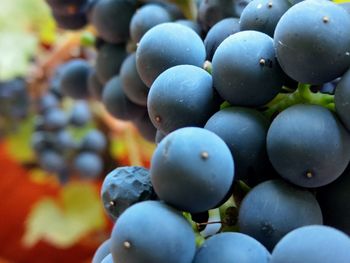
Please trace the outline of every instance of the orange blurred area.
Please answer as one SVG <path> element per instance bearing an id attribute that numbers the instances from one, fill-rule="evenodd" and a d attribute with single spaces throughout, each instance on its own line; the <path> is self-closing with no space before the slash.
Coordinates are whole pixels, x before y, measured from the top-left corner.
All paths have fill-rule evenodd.
<path id="1" fill-rule="evenodd" d="M 42 241 L 38 242 L 35 246 L 28 248 L 23 244 L 23 236 L 25 232 L 25 223 L 29 212 L 34 204 L 44 197 L 51 197 L 56 198 L 60 190 L 60 185 L 54 182 L 40 183 L 31 180 L 29 174 L 28 170 L 24 169 L 19 163 L 12 159 L 7 150 L 6 144 L 3 140 L 0 144 L 0 193 L 1 197 L 0 206 L 0 263 L 10 262 L 17 263 L 78 262 L 90 262 L 94 252 L 101 242 L 107 238 L 110 232 L 111 227 L 111 223 L 107 224 L 105 228 L 100 231 L 95 233 L 91 233 L 73 246 L 66 249 L 60 249 L 46 242 Z M 100 183 L 96 183 L 95 187 L 97 192 L 99 191 Z"/>

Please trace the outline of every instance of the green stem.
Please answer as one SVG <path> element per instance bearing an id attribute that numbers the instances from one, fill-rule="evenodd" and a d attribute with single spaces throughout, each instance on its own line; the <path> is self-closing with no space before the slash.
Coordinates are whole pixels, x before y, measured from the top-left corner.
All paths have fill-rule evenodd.
<path id="1" fill-rule="evenodd" d="M 325 94 L 319 93 L 321 92 L 315 93 L 311 92 L 310 85 L 306 84 L 302 84 L 300 83 L 297 89 L 292 93 L 281 93 L 276 96 L 271 102 L 266 105 L 267 109 L 263 112 L 265 116 L 271 119 L 272 117 L 287 108 L 293 105 L 303 103 L 319 105 L 323 106 L 333 111 L 334 111 L 334 95 Z"/>

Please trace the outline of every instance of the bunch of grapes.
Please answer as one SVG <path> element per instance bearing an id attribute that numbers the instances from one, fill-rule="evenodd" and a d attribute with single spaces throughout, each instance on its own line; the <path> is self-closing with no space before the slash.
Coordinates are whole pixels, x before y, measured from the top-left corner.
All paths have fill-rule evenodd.
<path id="1" fill-rule="evenodd" d="M 68 79 L 71 85 L 77 85 L 77 87 L 87 87 L 87 77 L 91 69 L 86 61 L 77 59 L 64 64 L 56 70 L 56 73 L 51 81 L 49 90 L 44 94 L 36 99 L 34 103 L 37 114 L 35 121 L 34 131 L 32 135 L 31 144 L 34 151 L 36 153 L 39 165 L 45 170 L 56 175 L 63 182 L 67 181 L 71 175 L 75 174 L 86 179 L 95 179 L 100 176 L 104 168 L 104 158 L 107 148 L 107 138 L 100 130 L 88 127 L 91 120 L 91 113 L 87 101 L 83 100 L 75 100 L 67 112 L 63 106 L 63 99 L 60 84 Z M 82 131 L 83 135 L 76 139 L 73 135 L 74 131 Z M 73 78 L 69 79 L 72 72 L 74 73 Z"/>
<path id="2" fill-rule="evenodd" d="M 18 122 L 22 120 L 28 116 L 29 108 L 29 98 L 27 89 L 27 85 L 24 79 L 20 77 L 9 80 L 0 82 L 0 137 L 14 131 L 18 124 Z"/>
<path id="3" fill-rule="evenodd" d="M 100 0 L 95 2 L 87 16 L 101 39 L 95 66 L 96 80 L 102 84 L 101 99 L 106 108 L 114 117 L 135 122 L 145 119 L 157 129 L 157 146 L 152 157 L 150 170 L 140 167 L 119 167 L 107 175 L 102 186 L 101 195 L 106 211 L 115 223 L 111 236 L 96 252 L 93 262 L 146 263 L 268 262 L 283 263 L 350 262 L 350 166 L 350 35 L 348 31 L 350 24 L 349 6 L 326 1 L 259 0 L 247 1 L 216 0 L 180 2 L 187 15 L 198 13 L 196 21 L 176 21 L 167 3 L 140 3 L 128 0 Z M 66 85 L 66 93 L 74 95 L 78 88 Z M 135 53 L 127 55 L 126 47 L 136 47 Z"/>

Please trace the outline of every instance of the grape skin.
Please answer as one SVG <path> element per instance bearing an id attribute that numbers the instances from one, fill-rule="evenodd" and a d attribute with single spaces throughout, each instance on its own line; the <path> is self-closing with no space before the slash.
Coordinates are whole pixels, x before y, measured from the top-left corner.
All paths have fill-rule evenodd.
<path id="1" fill-rule="evenodd" d="M 191 263 L 195 253 L 195 237 L 190 225 L 178 211 L 165 204 L 158 201 L 146 201 L 136 204 L 127 209 L 118 219 L 113 229 L 111 237 L 111 250 L 114 261 L 120 263 L 179 263 Z"/>
<path id="2" fill-rule="evenodd" d="M 193 213 L 203 212 L 216 206 L 227 194 L 230 190 L 234 177 L 234 163 L 231 153 L 229 149 L 222 139 L 212 132 L 202 128 L 190 127 L 179 129 L 167 135 L 158 145 L 152 157 L 150 173 L 151 173 L 151 181 L 155 191 L 159 198 L 181 210 Z"/>
<path id="3" fill-rule="evenodd" d="M 346 263 L 350 262 L 350 238 L 342 232 L 334 228 L 318 225 L 312 225 L 299 228 L 287 234 L 276 246 L 272 254 L 271 263 L 298 263 L 302 262 L 313 263 Z"/>
<path id="4" fill-rule="evenodd" d="M 152 28 L 146 32 L 139 43 L 136 53 L 137 70 L 143 82 L 150 88 L 155 79 L 164 71 L 169 68 L 177 65 L 186 64 L 202 67 L 205 59 L 205 48 L 203 42 L 197 34 L 191 29 L 186 26 L 175 23 L 162 23 Z"/>
<path id="5" fill-rule="evenodd" d="M 310 192 L 296 187 L 281 180 L 271 180 L 262 183 L 256 186 L 246 195 L 241 204 L 239 211 L 238 223 L 240 232 L 255 238 L 271 251 L 280 239 L 285 235 L 292 230 L 305 225 L 322 224 L 322 215 L 320 207 L 316 199 Z"/>

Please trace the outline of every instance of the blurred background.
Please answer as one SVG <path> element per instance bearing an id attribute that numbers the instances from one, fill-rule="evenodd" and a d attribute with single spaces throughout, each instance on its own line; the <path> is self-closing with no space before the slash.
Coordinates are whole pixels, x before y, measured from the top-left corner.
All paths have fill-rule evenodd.
<path id="1" fill-rule="evenodd" d="M 56 94 L 57 83 L 55 76 L 60 65 L 73 58 L 93 60 L 96 55 L 94 44 L 94 30 L 88 27 L 72 31 L 60 29 L 53 19 L 49 8 L 44 0 L 2 0 L 0 11 L 0 202 L 0 263 L 11 262 L 17 263 L 32 262 L 90 262 L 96 248 L 110 236 L 112 222 L 104 212 L 100 196 L 100 187 L 105 175 L 115 167 L 127 165 L 137 165 L 148 167 L 154 144 L 144 139 L 132 123 L 117 120 L 109 115 L 98 100 L 92 99 L 77 101 Z M 61 137 L 50 138 L 42 137 L 43 111 L 53 104 L 68 120 Z M 93 133 L 103 134 L 103 148 L 90 159 L 102 165 L 94 172 L 86 169 L 86 160 L 79 164 L 78 157 L 82 157 L 82 142 Z M 46 151 L 42 154 L 42 148 L 48 149 L 47 143 L 56 151 Z M 69 150 L 58 148 L 67 143 Z M 58 95 L 53 100 L 53 94 Z"/>

